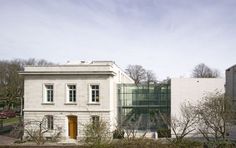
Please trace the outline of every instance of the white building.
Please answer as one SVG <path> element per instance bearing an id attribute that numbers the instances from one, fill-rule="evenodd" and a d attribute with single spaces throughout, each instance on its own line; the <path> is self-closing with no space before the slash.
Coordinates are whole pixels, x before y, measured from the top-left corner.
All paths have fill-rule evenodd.
<path id="1" fill-rule="evenodd" d="M 181 105 L 188 102 L 192 105 L 196 105 L 205 97 L 214 93 L 219 92 L 223 94 L 225 91 L 224 84 L 225 86 L 225 79 L 223 78 L 174 78 L 172 79 L 171 80 L 171 117 L 181 118 Z M 193 136 L 197 135 L 198 136 L 195 131 L 191 133 L 190 132 L 189 136 Z M 172 137 L 174 134 L 172 130 L 172 132 Z"/>
<path id="2" fill-rule="evenodd" d="M 164 112 L 168 113 L 172 116 L 180 117 L 180 107 L 182 103 L 188 101 L 193 104 L 196 103 L 208 93 L 216 91 L 224 92 L 225 79 L 205 78 L 200 79 L 190 78 L 177 78 L 171 79 L 171 85 L 168 84 L 164 87 L 148 87 L 153 94 L 148 94 L 149 98 L 146 98 L 147 95 L 145 90 L 147 87 L 136 88 L 132 79 L 123 72 L 114 62 L 108 61 L 94 61 L 89 63 L 83 62 L 79 64 L 72 64 L 52 66 L 36 67 L 27 66 L 22 73 L 24 76 L 24 118 L 25 122 L 32 120 L 40 120 L 45 117 L 47 118 L 47 128 L 50 129 L 60 128 L 62 132 L 62 136 L 66 139 L 80 139 L 83 135 L 83 124 L 94 121 L 102 118 L 110 124 L 110 130 L 113 131 L 118 120 L 118 110 L 125 114 L 130 114 L 138 107 L 143 107 L 148 106 L 147 108 L 152 107 L 152 111 L 158 111 L 164 105 Z M 121 86 L 127 94 L 117 89 L 119 89 L 117 84 L 132 84 L 125 87 Z M 145 117 L 147 114 L 149 117 L 149 112 L 145 112 L 141 118 L 146 120 L 150 118 Z M 125 106 L 122 104 L 117 104 L 119 99 L 125 101 Z M 117 97 L 121 92 L 123 93 L 121 98 Z M 153 104 L 151 105 L 147 102 L 151 100 Z M 143 91 L 137 91 L 141 88 Z M 165 104 L 160 104 L 161 102 Z"/>
<path id="3" fill-rule="evenodd" d="M 224 88 L 225 80 L 222 78 L 172 78 L 169 82 L 165 83 L 161 83 L 153 85 L 138 85 L 140 86 L 132 85 L 120 85 L 119 97 L 120 103 L 119 110 L 119 114 L 121 114 L 121 121 L 123 125 L 135 124 L 137 130 L 145 130 L 147 129 L 152 132 L 158 132 L 159 129 L 166 129 L 171 127 L 166 126 L 167 122 L 162 119 L 166 116 L 170 116 L 172 119 L 176 118 L 182 120 L 181 106 L 189 102 L 192 105 L 197 105 L 197 103 L 208 95 L 212 95 L 218 92 L 224 93 Z M 181 128 L 177 127 L 177 133 L 180 133 Z M 158 137 L 163 137 L 163 135 L 160 131 Z M 196 135 L 193 131 L 189 136 Z M 170 135 L 168 131 L 164 136 Z M 172 130 L 171 136 L 175 136 Z"/>
<path id="4" fill-rule="evenodd" d="M 209 93 L 219 92 L 224 93 L 225 91 L 224 87 L 225 81 L 225 79 L 223 78 L 172 78 L 171 81 L 171 116 L 175 116 L 177 117 L 181 115 L 180 110 L 181 104 L 185 103 L 183 102 L 188 102 L 192 104 L 192 105 L 196 105 L 200 100 L 208 95 L 209 95 Z"/>
<path id="5" fill-rule="evenodd" d="M 117 120 L 117 83 L 133 83 L 133 80 L 129 77 L 112 61 L 95 61 L 88 63 L 82 61 L 80 64 L 71 64 L 55 66 L 33 67 L 27 66 L 21 74 L 24 75 L 24 121 L 40 120 L 44 117 L 46 117 L 48 122 L 47 125 L 49 129 L 53 129 L 58 128 L 62 130 L 62 137 L 69 139 L 78 139 L 83 136 L 83 124 L 101 118 L 111 124 L 109 129 L 113 130 Z"/>

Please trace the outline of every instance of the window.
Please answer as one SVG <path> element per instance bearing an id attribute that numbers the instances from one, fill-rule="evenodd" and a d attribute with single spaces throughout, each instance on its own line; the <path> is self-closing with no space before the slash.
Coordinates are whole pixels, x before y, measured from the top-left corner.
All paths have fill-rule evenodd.
<path id="1" fill-rule="evenodd" d="M 51 115 L 46 115 L 47 123 L 47 129 L 49 130 L 53 130 L 53 116 Z"/>
<path id="2" fill-rule="evenodd" d="M 90 86 L 91 92 L 91 102 L 94 103 L 98 103 L 99 101 L 99 85 L 92 85 Z"/>
<path id="3" fill-rule="evenodd" d="M 99 116 L 96 115 L 91 117 L 92 121 L 92 125 L 95 127 L 96 126 L 98 126 L 99 122 Z"/>
<path id="4" fill-rule="evenodd" d="M 53 91 L 53 85 L 45 85 L 45 101 L 48 102 L 53 102 L 53 96 L 54 98 Z"/>
<path id="5" fill-rule="evenodd" d="M 67 85 L 68 94 L 67 92 L 68 97 L 67 95 L 68 102 L 76 102 L 76 85 Z"/>

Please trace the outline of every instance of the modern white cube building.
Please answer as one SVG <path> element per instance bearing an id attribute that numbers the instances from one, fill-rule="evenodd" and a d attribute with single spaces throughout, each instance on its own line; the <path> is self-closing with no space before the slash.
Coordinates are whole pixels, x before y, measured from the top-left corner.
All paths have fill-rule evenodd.
<path id="1" fill-rule="evenodd" d="M 218 92 L 223 94 L 225 93 L 225 89 L 224 87 L 225 83 L 225 79 L 223 78 L 175 78 L 171 79 L 171 117 L 174 118 L 181 119 L 182 115 L 181 110 L 181 106 L 184 104 L 190 103 L 192 105 L 196 105 L 207 96 L 216 94 Z M 194 131 L 188 134 L 187 136 L 191 137 L 192 136 L 203 136 L 196 130 L 194 130 Z M 174 134 L 172 130 L 171 133 L 172 137 L 174 137 Z M 179 131 L 180 134 L 183 131 Z"/>
<path id="2" fill-rule="evenodd" d="M 225 91 L 224 84 L 225 86 L 225 79 L 223 78 L 172 78 L 171 81 L 171 116 L 179 117 L 181 114 L 180 107 L 181 109 L 181 104 L 189 102 L 193 105 L 195 105 L 205 97 L 210 94 L 213 93 L 219 92 L 223 94 Z"/>

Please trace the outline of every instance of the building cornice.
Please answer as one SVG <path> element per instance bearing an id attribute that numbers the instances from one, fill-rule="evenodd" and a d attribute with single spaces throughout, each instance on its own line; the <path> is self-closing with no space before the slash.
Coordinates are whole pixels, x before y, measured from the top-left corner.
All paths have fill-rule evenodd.
<path id="1" fill-rule="evenodd" d="M 53 109 L 25 109 L 22 111 L 27 112 L 110 112 L 112 111 L 108 109 L 106 110 L 107 109 L 99 110 L 67 110 Z"/>
<path id="2" fill-rule="evenodd" d="M 19 74 L 24 75 L 109 75 L 114 76 L 117 74 L 113 71 L 21 71 L 23 72 L 19 72 Z"/>

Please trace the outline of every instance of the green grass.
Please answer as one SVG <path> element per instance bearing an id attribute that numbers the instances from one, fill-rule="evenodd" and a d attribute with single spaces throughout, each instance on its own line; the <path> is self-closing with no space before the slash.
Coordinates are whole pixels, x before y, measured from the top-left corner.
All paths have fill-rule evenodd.
<path id="1" fill-rule="evenodd" d="M 13 125 L 19 123 L 19 117 L 13 117 L 15 118 L 1 119 L 2 121 L 3 119 L 3 126 Z"/>

